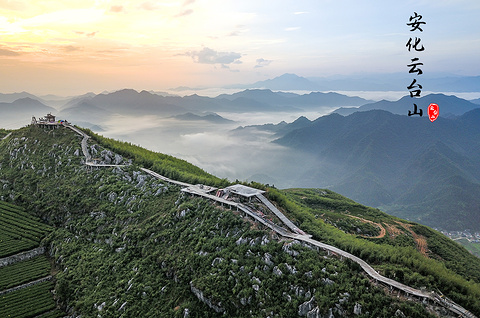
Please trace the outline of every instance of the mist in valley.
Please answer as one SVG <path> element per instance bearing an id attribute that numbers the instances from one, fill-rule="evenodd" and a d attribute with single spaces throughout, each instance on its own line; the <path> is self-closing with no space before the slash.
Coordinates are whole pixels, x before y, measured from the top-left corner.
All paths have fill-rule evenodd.
<path id="1" fill-rule="evenodd" d="M 354 92 L 334 93 L 310 92 L 301 95 L 266 89 L 250 89 L 212 97 L 196 95 L 178 96 L 126 89 L 98 95 L 88 94 L 64 100 L 62 104 L 23 93 L 12 96 L 3 95 L 1 123 L 2 127 L 13 129 L 29 124 L 33 114 L 39 117 L 51 112 L 62 119 L 107 137 L 132 143 L 156 152 L 167 154 L 187 161 L 218 177 L 234 181 L 255 181 L 281 188 L 327 188 L 363 204 L 380 208 L 389 213 L 443 228 L 462 229 L 476 218 L 473 212 L 478 203 L 477 195 L 480 170 L 476 164 L 480 155 L 476 145 L 478 132 L 476 121 L 479 117 L 478 100 L 468 100 L 443 94 L 430 94 L 418 99 L 419 104 L 439 103 L 442 109 L 439 120 L 432 124 L 425 117 L 413 118 L 405 116 L 405 111 L 411 107 L 410 97 L 397 98 L 398 92 L 365 93 L 359 98 Z M 453 208 L 470 215 L 460 220 L 449 220 L 446 216 Z M 429 157 L 434 159 L 444 168 L 433 174 L 423 174 L 431 168 Z M 479 92 L 462 94 L 469 98 L 480 96 Z M 427 199 L 433 197 L 444 198 L 440 201 Z M 461 195 L 455 194 L 460 183 Z M 429 213 L 433 208 L 437 214 Z"/>
<path id="2" fill-rule="evenodd" d="M 154 151 L 171 155 L 185 160 L 221 178 L 226 178 L 230 180 L 255 181 L 274 185 L 279 188 L 302 187 L 307 183 L 311 186 L 326 186 L 324 179 L 313 183 L 302 178 L 314 166 L 320 167 L 321 163 L 313 155 L 300 151 L 293 151 L 289 148 L 271 142 L 278 138 L 274 133 L 252 127 L 241 129 L 236 128 L 252 125 L 277 124 L 283 121 L 290 123 L 302 115 L 313 120 L 334 110 L 327 108 L 322 111 L 299 113 L 217 113 L 225 118 L 233 121 L 227 124 L 215 124 L 198 120 L 194 121 L 179 120 L 174 118 L 164 118 L 157 116 L 141 116 L 134 119 L 130 117 L 117 115 L 111 117 L 106 121 L 98 124 L 104 129 L 98 133 L 108 137 L 133 143 Z"/>
<path id="3" fill-rule="evenodd" d="M 327 164 L 318 160 L 313 154 L 272 143 L 281 136 L 276 132 L 250 126 L 267 124 L 292 123 L 301 116 L 313 120 L 330 113 L 343 104 L 327 107 L 322 99 L 328 96 L 309 91 L 301 91 L 304 95 L 263 90 L 238 91 L 234 90 L 200 91 L 198 95 L 187 95 L 182 97 L 168 93 L 139 92 L 132 90 L 125 90 L 97 95 L 91 94 L 67 98 L 47 96 L 39 97 L 33 95 L 17 94 L 3 95 L 2 100 L 5 104 L 0 121 L 1 128 L 14 129 L 30 124 L 32 116 L 41 117 L 47 113 L 51 113 L 80 127 L 87 128 L 106 137 L 129 142 L 154 151 L 171 155 L 185 160 L 216 176 L 234 181 L 254 181 L 274 185 L 278 188 L 301 187 L 324 187 L 330 185 L 326 178 L 312 178 L 313 172 L 318 175 Z M 15 107 L 15 98 L 23 98 L 22 107 Z M 354 100 L 351 106 L 357 106 L 365 102 Z M 316 100 L 299 100 L 310 97 Z M 339 98 L 355 98 L 346 95 Z M 218 116 L 210 119 L 203 116 Z"/>

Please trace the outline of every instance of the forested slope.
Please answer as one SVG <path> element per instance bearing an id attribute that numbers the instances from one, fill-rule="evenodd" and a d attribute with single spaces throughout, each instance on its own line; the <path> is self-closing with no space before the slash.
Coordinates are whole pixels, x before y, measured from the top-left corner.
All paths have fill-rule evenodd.
<path id="1" fill-rule="evenodd" d="M 372 285 L 356 264 L 329 257 L 296 241 L 282 241 L 274 234 L 243 218 L 235 212 L 217 207 L 204 200 L 182 195 L 179 187 L 162 183 L 140 172 L 138 163 L 192 183 L 196 181 L 221 185 L 228 183 L 198 170 L 174 158 L 148 152 L 138 147 L 96 137 L 101 144 L 90 142 L 90 150 L 100 159 L 113 156 L 112 150 L 135 161 L 133 165 L 121 168 L 91 168 L 83 165 L 79 137 L 73 132 L 63 128 L 47 131 L 35 127 L 28 127 L 16 131 L 0 143 L 0 195 L 3 200 L 15 202 L 56 228 L 44 242 L 61 271 L 55 276 L 57 300 L 68 312 L 88 316 L 117 317 L 123 314 L 128 317 L 216 317 L 225 314 L 230 317 L 289 317 L 331 313 L 336 316 L 391 317 L 399 311 L 408 316 L 428 317 L 430 308 L 418 303 L 395 297 Z M 358 224 L 352 227 L 354 221 L 345 219 L 343 227 L 337 224 L 347 208 L 352 216 L 393 225 L 392 218 L 376 210 L 363 207 L 328 191 L 314 190 L 291 190 L 284 193 L 268 188 L 268 196 L 304 229 L 319 239 L 347 250 L 371 262 L 386 275 L 416 286 L 438 289 L 476 314 L 480 314 L 478 264 L 453 245 L 446 249 L 443 244 L 431 249 L 426 257 L 417 251 L 413 236 L 405 229 L 398 240 L 366 238 L 358 234 L 376 236 L 376 225 Z M 425 238 L 437 238 L 437 234 L 426 228 L 404 222 Z"/>

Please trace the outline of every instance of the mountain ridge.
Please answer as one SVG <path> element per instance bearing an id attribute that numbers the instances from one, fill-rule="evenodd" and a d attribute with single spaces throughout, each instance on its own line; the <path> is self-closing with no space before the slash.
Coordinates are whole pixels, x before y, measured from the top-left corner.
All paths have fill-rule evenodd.
<path id="1" fill-rule="evenodd" d="M 364 111 L 376 109 L 385 110 L 395 114 L 405 115 L 408 114 L 408 110 L 413 110 L 413 103 L 416 103 L 423 111 L 424 115 L 427 115 L 427 108 L 429 104 L 434 103 L 439 104 L 440 114 L 440 118 L 447 114 L 461 115 L 478 107 L 478 105 L 466 100 L 457 97 L 453 95 L 435 94 L 429 94 L 417 99 L 413 99 L 408 96 L 405 96 L 396 101 L 388 101 L 384 100 L 377 102 L 363 105 L 357 108 L 339 108 L 333 112 L 343 115 L 348 115 L 358 111 Z"/>
<path id="2" fill-rule="evenodd" d="M 237 84 L 224 86 L 227 88 L 238 88 L 242 89 L 263 88 L 278 90 L 337 91 L 397 91 L 406 90 L 406 88 L 411 81 L 407 73 L 367 74 L 360 74 L 345 76 L 311 77 L 303 77 L 288 72 L 273 78 L 246 84 Z M 438 74 L 422 74 L 422 84 L 428 91 L 445 92 L 479 92 L 480 82 L 480 76 L 462 76 Z"/>
<path id="3" fill-rule="evenodd" d="M 335 169 L 330 165 L 310 174 L 306 179 L 315 184 L 315 174 L 333 189 L 363 203 L 375 206 L 380 206 L 388 212 L 441 228 L 455 229 L 452 222 L 442 221 L 441 215 L 446 215 L 449 204 L 443 200 L 424 202 L 408 203 L 407 189 L 423 184 L 422 194 L 444 181 L 458 175 L 468 181 L 470 185 L 465 191 L 469 199 L 468 207 L 461 208 L 458 200 L 451 201 L 450 205 L 460 209 L 455 211 L 464 218 L 454 222 L 457 230 L 473 227 L 476 231 L 480 229 L 474 226 L 478 211 L 473 206 L 479 203 L 474 194 L 480 181 L 480 170 L 475 163 L 479 157 L 479 110 L 475 109 L 456 119 L 446 119 L 440 118 L 433 124 L 424 119 L 397 115 L 381 110 L 374 110 L 354 113 L 345 117 L 338 114 L 334 114 L 318 118 L 309 126 L 291 131 L 275 141 L 281 145 L 315 154 L 320 162 L 335 163 Z M 440 175 L 421 180 L 412 171 L 423 172 L 433 165 L 439 167 L 437 171 Z M 435 209 L 439 211 L 437 216 L 424 220 L 414 213 Z M 454 181 L 448 181 L 443 188 L 456 187 Z M 432 159 L 426 160 L 419 159 L 427 154 Z M 414 169 L 416 160 L 419 167 Z M 432 148 L 432 143 L 439 146 Z M 397 206 L 403 207 L 400 211 Z"/>

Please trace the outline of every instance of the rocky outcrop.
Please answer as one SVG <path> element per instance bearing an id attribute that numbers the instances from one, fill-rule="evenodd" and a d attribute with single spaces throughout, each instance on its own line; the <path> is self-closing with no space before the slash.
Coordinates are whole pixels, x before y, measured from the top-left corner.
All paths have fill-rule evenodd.
<path id="1" fill-rule="evenodd" d="M 298 311 L 298 315 L 301 316 L 306 316 L 314 307 L 315 297 L 312 297 L 310 300 L 305 302 L 300 305 L 299 306 Z"/>
<path id="2" fill-rule="evenodd" d="M 270 259 L 272 259 L 272 255 L 266 252 L 264 255 L 263 260 L 266 264 L 266 265 L 271 266 L 275 265 L 274 264 L 274 262 Z"/>
<path id="3" fill-rule="evenodd" d="M 323 316 L 321 315 L 319 307 L 317 306 L 307 313 L 306 317 L 309 318 L 323 318 Z"/>
<path id="4" fill-rule="evenodd" d="M 273 274 L 277 276 L 282 276 L 283 274 L 283 272 L 277 267 L 279 266 L 275 266 L 273 269 Z"/>
<path id="5" fill-rule="evenodd" d="M 246 238 L 240 237 L 236 242 L 237 245 L 245 244 L 248 243 L 248 238 Z"/>
<path id="6" fill-rule="evenodd" d="M 354 315 L 361 315 L 362 313 L 362 308 L 361 304 L 357 303 L 356 303 L 354 307 L 354 312 L 353 310 Z"/>
<path id="7" fill-rule="evenodd" d="M 287 263 L 284 263 L 284 264 L 288 271 L 292 274 L 296 274 L 298 272 L 295 267 L 296 266 L 292 266 Z"/>
<path id="8" fill-rule="evenodd" d="M 282 248 L 283 251 L 292 256 L 295 257 L 299 255 L 299 252 L 291 248 L 295 245 L 301 244 L 298 241 L 294 240 L 294 241 L 287 243 L 284 244 Z"/>
<path id="9" fill-rule="evenodd" d="M 203 292 L 199 289 L 193 286 L 193 282 L 190 282 L 191 290 L 199 300 L 218 313 L 222 313 L 225 312 L 225 309 L 221 307 L 221 302 L 217 303 L 215 303 L 211 300 L 204 296 Z"/>
<path id="10" fill-rule="evenodd" d="M 325 285 L 332 285 L 336 283 L 334 281 L 329 279 L 330 278 L 322 278 L 322 283 Z"/>
<path id="11" fill-rule="evenodd" d="M 224 259 L 219 257 L 218 257 L 213 260 L 211 265 L 212 267 L 217 265 L 224 261 Z"/>

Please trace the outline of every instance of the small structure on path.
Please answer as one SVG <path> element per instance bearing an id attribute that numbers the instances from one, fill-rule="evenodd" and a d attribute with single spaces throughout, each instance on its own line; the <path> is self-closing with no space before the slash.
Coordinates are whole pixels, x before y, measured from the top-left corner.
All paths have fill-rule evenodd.
<path id="1" fill-rule="evenodd" d="M 251 199 L 251 198 L 258 195 L 258 194 L 262 194 L 266 192 L 265 191 L 250 187 L 242 185 L 243 184 L 237 184 L 230 186 L 223 189 L 219 189 L 216 194 L 216 196 L 221 198 L 228 199 L 233 199 L 234 196 L 238 199 L 234 201 L 237 201 L 241 198 L 248 199 L 249 203 Z"/>
<path id="2" fill-rule="evenodd" d="M 240 184 L 236 184 L 225 188 L 224 190 L 226 190 L 233 194 L 248 198 L 249 198 L 256 195 L 265 193 L 265 191 L 250 187 Z"/>

